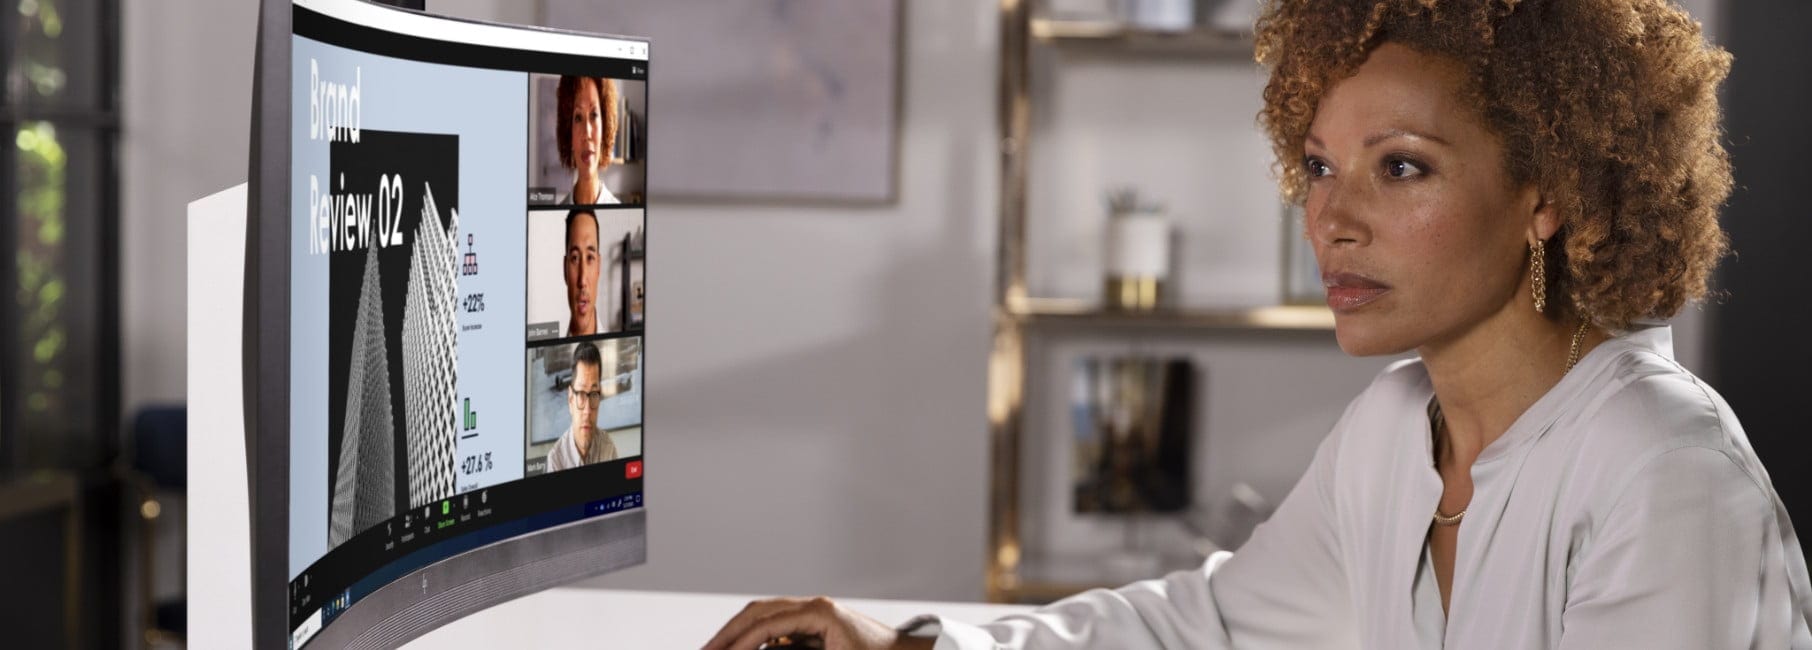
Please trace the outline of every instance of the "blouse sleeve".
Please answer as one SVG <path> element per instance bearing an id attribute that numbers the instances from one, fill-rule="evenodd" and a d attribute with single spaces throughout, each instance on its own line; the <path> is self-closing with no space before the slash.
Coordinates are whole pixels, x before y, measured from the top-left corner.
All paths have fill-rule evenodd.
<path id="1" fill-rule="evenodd" d="M 1138 650 L 1164 648 L 1336 648 L 1350 645 L 1356 636 L 1336 537 L 1331 492 L 1338 434 L 1323 441 L 1310 467 L 1269 520 L 1258 527 L 1238 553 L 1216 552 L 1202 567 L 1110 590 L 1091 590 L 1022 615 L 1013 615 L 979 626 L 927 616 L 914 619 L 901 629 L 916 635 L 938 635 L 936 650 L 1080 649 L 1091 648 Z"/>
<path id="2" fill-rule="evenodd" d="M 1562 621 L 1560 649 L 1612 648 L 1783 648 L 1802 647 L 1791 641 L 1793 612 L 1786 577 L 1780 525 L 1771 498 L 1736 461 L 1719 450 L 1702 447 L 1683 447 L 1661 453 L 1636 473 L 1575 559 Z"/>

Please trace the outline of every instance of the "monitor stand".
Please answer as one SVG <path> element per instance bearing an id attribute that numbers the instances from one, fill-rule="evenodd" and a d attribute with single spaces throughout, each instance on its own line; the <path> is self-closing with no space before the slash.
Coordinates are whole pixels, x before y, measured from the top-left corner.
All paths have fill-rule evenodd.
<path id="1" fill-rule="evenodd" d="M 242 393 L 241 345 L 245 266 L 247 185 L 243 183 L 189 203 L 187 241 L 187 387 L 189 418 L 187 460 L 188 471 L 186 577 L 188 607 L 187 647 L 196 650 L 253 648 L 251 622 L 250 521 Z"/>

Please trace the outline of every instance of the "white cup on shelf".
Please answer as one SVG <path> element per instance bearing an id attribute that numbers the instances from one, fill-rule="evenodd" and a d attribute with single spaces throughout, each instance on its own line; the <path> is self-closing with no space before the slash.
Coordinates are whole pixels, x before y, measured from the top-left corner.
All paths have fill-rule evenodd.
<path id="1" fill-rule="evenodd" d="M 1104 305 L 1113 310 L 1150 311 L 1161 306 L 1163 289 L 1170 273 L 1170 244 L 1171 228 L 1168 218 L 1157 212 L 1117 213 L 1108 219 L 1105 256 Z"/>

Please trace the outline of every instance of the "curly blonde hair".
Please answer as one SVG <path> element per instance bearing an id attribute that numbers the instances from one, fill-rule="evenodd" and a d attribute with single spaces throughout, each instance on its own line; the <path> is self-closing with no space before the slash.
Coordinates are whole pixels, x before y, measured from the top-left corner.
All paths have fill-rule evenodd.
<path id="1" fill-rule="evenodd" d="M 1380 43 L 1391 42 L 1454 60 L 1467 68 L 1470 95 L 1483 121 L 1504 145 L 1504 167 L 1517 184 L 1535 184 L 1556 207 L 1562 227 L 1548 245 L 1549 296 L 1566 296 L 1574 314 L 1606 328 L 1623 329 L 1636 319 L 1669 317 L 1706 292 L 1709 275 L 1729 247 L 1717 217 L 1732 187 L 1729 159 L 1723 144 L 1716 88 L 1728 73 L 1732 56 L 1704 39 L 1700 25 L 1668 0 L 1269 0 L 1257 24 L 1256 58 L 1271 70 L 1260 120 L 1273 144 L 1284 198 L 1299 203 L 1305 198 L 1304 141 L 1321 97 L 1333 83 L 1351 74 Z"/>

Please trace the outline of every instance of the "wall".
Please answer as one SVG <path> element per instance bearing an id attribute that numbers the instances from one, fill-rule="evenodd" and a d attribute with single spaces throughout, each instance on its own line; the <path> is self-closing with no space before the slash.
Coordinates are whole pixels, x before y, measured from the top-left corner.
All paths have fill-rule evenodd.
<path id="1" fill-rule="evenodd" d="M 165 0 L 146 2 L 122 1 L 122 109 L 124 121 L 121 140 L 121 267 L 123 392 L 127 416 L 146 403 L 183 401 L 185 388 L 186 232 L 185 218 L 187 202 L 246 180 L 253 36 L 258 3 L 220 0 Z"/>

